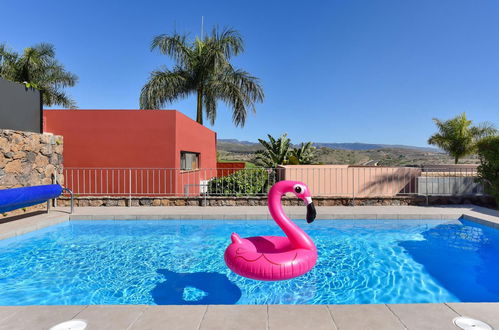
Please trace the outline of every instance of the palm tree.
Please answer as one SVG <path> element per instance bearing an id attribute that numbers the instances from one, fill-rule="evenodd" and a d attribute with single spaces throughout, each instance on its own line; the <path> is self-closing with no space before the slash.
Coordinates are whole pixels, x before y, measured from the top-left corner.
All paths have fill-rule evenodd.
<path id="1" fill-rule="evenodd" d="M 493 135 L 497 133 L 497 131 L 493 125 L 489 123 L 483 123 L 477 126 L 472 126 L 472 121 L 467 119 L 465 112 L 452 119 L 444 121 L 434 118 L 433 120 L 437 126 L 439 132 L 431 136 L 428 141 L 429 144 L 438 146 L 454 158 L 456 165 L 460 158 L 475 153 L 476 149 L 476 145 L 479 140 L 485 137 Z"/>
<path id="2" fill-rule="evenodd" d="M 303 164 L 312 164 L 315 158 L 315 153 L 316 147 L 312 146 L 312 142 L 309 142 L 305 143 L 301 143 L 300 147 L 294 148 L 290 151 L 289 162 L 289 163 L 294 165 Z"/>
<path id="3" fill-rule="evenodd" d="M 145 109 L 156 109 L 162 107 L 167 103 L 196 94 L 197 98 L 197 122 L 203 125 L 203 108 L 212 125 L 215 121 L 217 113 L 217 101 L 222 101 L 232 108 L 232 119 L 236 126 L 244 126 L 248 111 L 255 112 L 255 102 L 262 102 L 264 98 L 263 90 L 258 79 L 247 72 L 233 67 L 228 60 L 243 52 L 243 40 L 237 31 L 230 29 L 219 30 L 215 27 L 210 34 L 202 38 L 197 38 L 191 42 L 187 42 L 187 36 L 175 33 L 171 35 L 159 35 L 154 38 L 151 45 L 151 50 L 158 49 L 162 54 L 170 56 L 175 62 L 173 69 L 163 68 L 152 72 L 147 82 L 142 89 L 140 97 L 140 108 Z"/>
<path id="4" fill-rule="evenodd" d="M 62 90 L 66 87 L 72 87 L 76 84 L 78 77 L 72 73 L 67 71 L 55 58 L 55 49 L 53 45 L 44 43 L 40 43 L 32 47 L 24 48 L 22 55 L 8 49 L 4 44 L 0 44 L 0 77 L 5 79 L 24 84 L 28 87 L 32 87 L 42 91 L 43 104 L 48 106 L 59 105 L 69 108 L 75 108 L 77 104 Z"/>
<path id="5" fill-rule="evenodd" d="M 290 147 L 290 140 L 287 136 L 287 134 L 283 134 L 277 140 L 268 133 L 269 142 L 258 138 L 258 140 L 264 149 L 256 152 L 256 160 L 258 165 L 270 168 L 274 168 L 278 165 L 284 165 L 288 163 L 288 159 Z"/>

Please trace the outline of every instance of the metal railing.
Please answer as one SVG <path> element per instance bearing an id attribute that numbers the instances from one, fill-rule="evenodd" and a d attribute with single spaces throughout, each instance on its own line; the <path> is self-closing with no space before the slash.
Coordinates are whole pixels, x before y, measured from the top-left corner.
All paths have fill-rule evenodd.
<path id="1" fill-rule="evenodd" d="M 82 196 L 188 196 L 213 195 L 252 195 L 265 194 L 276 181 L 276 169 L 244 168 L 207 168 L 191 170 L 185 170 L 177 168 L 64 168 L 65 186 L 71 188 L 75 195 Z M 252 189 L 256 184 L 260 184 L 259 189 Z"/>
<path id="2" fill-rule="evenodd" d="M 78 196 L 126 196 L 130 197 L 141 196 L 182 196 L 186 197 L 205 196 L 258 196 L 265 195 L 274 183 L 281 180 L 293 180 L 305 182 L 311 190 L 314 196 L 324 196 L 352 198 L 377 197 L 391 197 L 409 195 L 422 195 L 426 196 L 439 195 L 483 195 L 483 188 L 475 179 L 477 175 L 476 167 L 461 168 L 451 167 L 389 167 L 367 166 L 289 166 L 274 168 L 205 168 L 193 170 L 184 170 L 177 168 L 64 168 L 65 185 Z"/>
<path id="3" fill-rule="evenodd" d="M 65 193 L 69 194 L 70 198 L 70 214 L 73 214 L 74 210 L 74 194 L 72 190 L 66 187 L 65 186 L 62 190 L 63 194 Z"/>

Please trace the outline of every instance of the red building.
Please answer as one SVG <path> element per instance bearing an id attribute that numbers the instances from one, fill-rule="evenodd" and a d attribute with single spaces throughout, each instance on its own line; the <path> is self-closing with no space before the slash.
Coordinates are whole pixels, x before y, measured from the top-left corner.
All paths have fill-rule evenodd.
<path id="1" fill-rule="evenodd" d="M 114 195 L 162 195 L 197 194 L 204 189 L 208 180 L 216 175 L 216 155 L 216 133 L 175 110 L 44 110 L 44 131 L 64 136 L 64 149 L 65 185 L 80 194 L 105 195 L 112 191 Z"/>

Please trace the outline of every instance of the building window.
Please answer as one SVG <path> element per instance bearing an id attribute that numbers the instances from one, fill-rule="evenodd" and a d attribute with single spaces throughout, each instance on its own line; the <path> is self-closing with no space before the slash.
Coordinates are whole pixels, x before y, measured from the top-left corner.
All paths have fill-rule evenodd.
<path id="1" fill-rule="evenodd" d="M 181 170 L 191 170 L 198 169 L 199 167 L 199 153 L 187 152 L 182 151 L 181 154 L 180 160 Z"/>

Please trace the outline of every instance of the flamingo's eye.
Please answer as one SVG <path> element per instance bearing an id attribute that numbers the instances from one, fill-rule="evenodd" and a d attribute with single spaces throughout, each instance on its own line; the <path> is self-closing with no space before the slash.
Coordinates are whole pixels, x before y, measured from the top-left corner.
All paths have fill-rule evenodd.
<path id="1" fill-rule="evenodd" d="M 300 185 L 296 185 L 294 188 L 294 191 L 298 194 L 302 193 L 305 189 L 305 188 Z"/>

